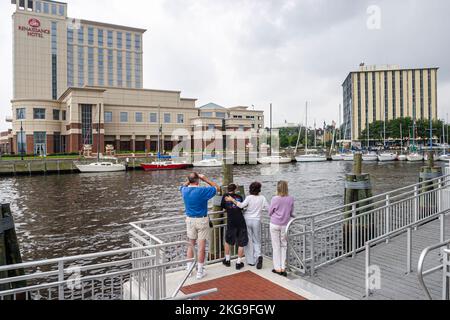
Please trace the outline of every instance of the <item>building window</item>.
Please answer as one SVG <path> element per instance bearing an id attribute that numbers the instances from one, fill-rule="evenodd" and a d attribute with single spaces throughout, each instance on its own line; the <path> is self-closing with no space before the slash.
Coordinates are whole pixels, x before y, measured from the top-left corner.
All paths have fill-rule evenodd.
<path id="1" fill-rule="evenodd" d="M 26 132 L 19 132 L 21 131 L 17 132 L 17 149 L 19 154 L 26 154 L 27 152 L 26 134 Z"/>
<path id="2" fill-rule="evenodd" d="M 54 150 L 53 149 L 54 154 L 58 154 L 61 153 L 61 136 L 60 132 L 54 132 L 53 138 Z"/>
<path id="3" fill-rule="evenodd" d="M 150 122 L 152 123 L 156 123 L 158 122 L 157 117 L 157 113 L 150 113 Z"/>
<path id="4" fill-rule="evenodd" d="M 183 124 L 184 122 L 184 115 L 182 114 L 178 114 L 177 117 L 177 123 L 179 124 Z"/>
<path id="5" fill-rule="evenodd" d="M 83 45 L 84 43 L 84 28 L 82 25 L 78 30 L 78 44 Z"/>
<path id="6" fill-rule="evenodd" d="M 126 51 L 126 83 L 128 88 L 131 88 L 132 86 L 132 76 L 131 59 L 131 52 Z"/>
<path id="7" fill-rule="evenodd" d="M 377 102 L 376 95 L 376 73 L 372 73 L 372 95 L 373 101 L 372 99 L 373 107 L 373 121 L 375 121 L 377 120 L 376 109 L 377 111 L 376 104 L 376 100 Z"/>
<path id="8" fill-rule="evenodd" d="M 49 14 L 49 3 L 45 2 L 43 4 L 43 10 L 45 14 Z"/>
<path id="9" fill-rule="evenodd" d="M 42 10 L 41 1 L 36 1 L 35 4 L 35 12 L 40 13 L 41 13 Z"/>
<path id="10" fill-rule="evenodd" d="M 139 34 L 135 34 L 135 49 L 136 51 L 140 51 L 141 49 L 141 36 Z"/>
<path id="11" fill-rule="evenodd" d="M 120 122 L 124 123 L 128 122 L 128 113 L 126 112 L 121 112 L 120 115 Z"/>
<path id="12" fill-rule="evenodd" d="M 74 56 L 73 35 L 73 29 L 68 28 L 67 31 L 67 37 L 68 41 L 67 50 L 67 83 L 68 87 L 72 87 L 74 84 Z"/>
<path id="13" fill-rule="evenodd" d="M 123 36 L 122 32 L 117 32 L 117 47 L 118 49 L 122 49 L 122 46 Z"/>
<path id="14" fill-rule="evenodd" d="M 244 131 L 244 125 L 239 125 L 239 131 Z"/>
<path id="15" fill-rule="evenodd" d="M 83 87 L 84 85 L 84 47 L 80 46 L 79 48 L 78 46 L 78 85 L 79 87 Z"/>
<path id="16" fill-rule="evenodd" d="M 88 47 L 88 84 L 91 86 L 95 85 L 94 84 L 94 48 L 92 47 Z"/>
<path id="17" fill-rule="evenodd" d="M 57 6 L 56 4 L 52 4 L 51 7 L 52 13 L 51 11 L 52 15 L 57 15 Z"/>
<path id="18" fill-rule="evenodd" d="M 428 75 L 428 99 L 429 117 L 430 119 L 433 118 L 432 101 L 432 75 L 431 77 L 432 70 L 429 70 L 427 71 Z"/>
<path id="19" fill-rule="evenodd" d="M 114 84 L 114 64 L 113 51 L 112 49 L 108 49 L 108 84 L 109 86 L 113 86 Z"/>
<path id="20" fill-rule="evenodd" d="M 88 45 L 94 45 L 94 28 L 92 27 L 88 27 Z"/>
<path id="21" fill-rule="evenodd" d="M 136 123 L 142 123 L 143 121 L 143 114 L 141 112 L 137 112 L 135 115 L 135 119 Z"/>
<path id="22" fill-rule="evenodd" d="M 60 121 L 60 110 L 54 109 L 53 112 L 53 120 L 56 121 Z"/>
<path id="23" fill-rule="evenodd" d="M 120 87 L 124 86 L 123 85 L 123 56 L 121 51 L 118 51 L 117 54 L 117 85 Z"/>
<path id="24" fill-rule="evenodd" d="M 24 108 L 17 108 L 16 111 L 16 120 L 25 120 L 26 118 L 26 109 Z"/>
<path id="25" fill-rule="evenodd" d="M 412 74 L 412 90 L 413 108 L 413 120 L 417 120 L 416 103 L 416 79 L 415 72 L 413 69 Z"/>
<path id="26" fill-rule="evenodd" d="M 361 75 L 359 72 L 357 75 L 357 88 L 358 102 L 357 100 L 358 106 L 357 104 L 358 110 L 358 133 L 358 137 L 361 135 L 362 119 L 361 120 L 362 115 L 362 111 L 361 106 L 362 103 L 361 98 Z"/>
<path id="27" fill-rule="evenodd" d="M 62 121 L 66 121 L 66 111 L 62 111 Z"/>
<path id="28" fill-rule="evenodd" d="M 384 107 L 385 111 L 384 109 L 385 114 L 384 121 L 387 122 L 388 120 L 388 107 L 389 103 L 388 96 L 388 73 L 386 72 L 384 72 L 384 93 L 385 97 L 384 102 L 385 106 Z"/>
<path id="29" fill-rule="evenodd" d="M 98 31 L 98 45 L 99 47 L 103 47 L 104 43 L 104 31 L 101 29 L 96 30 Z"/>
<path id="30" fill-rule="evenodd" d="M 365 123 L 366 130 L 369 125 L 369 88 L 368 77 L 368 73 L 366 73 L 365 76 L 365 112 L 366 116 Z"/>
<path id="31" fill-rule="evenodd" d="M 171 123 L 171 114 L 169 113 L 165 113 L 164 116 L 164 123 Z"/>
<path id="32" fill-rule="evenodd" d="M 392 102 L 393 108 L 393 119 L 395 119 L 397 118 L 397 114 L 396 107 L 397 107 L 396 100 L 397 95 L 396 94 L 396 73 L 394 72 L 392 72 L 392 98 L 393 104 Z"/>
<path id="33" fill-rule="evenodd" d="M 126 33 L 126 48 L 127 50 L 131 50 L 131 44 L 132 42 L 131 37 L 132 37 L 131 33 Z"/>
<path id="34" fill-rule="evenodd" d="M 420 70 L 420 94 L 421 112 L 421 119 L 425 119 L 424 114 L 424 79 L 423 70 Z"/>
<path id="35" fill-rule="evenodd" d="M 113 121 L 113 116 L 112 112 L 106 112 L 104 113 L 105 123 L 112 123 Z"/>
<path id="36" fill-rule="evenodd" d="M 210 131 L 214 131 L 216 127 L 215 124 L 209 124 L 208 127 L 209 132 Z"/>
<path id="37" fill-rule="evenodd" d="M 46 132 L 34 132 L 34 154 L 37 155 L 46 155 Z"/>
<path id="38" fill-rule="evenodd" d="M 108 48 L 112 48 L 113 46 L 113 31 L 109 30 L 107 32 L 107 44 Z"/>
<path id="39" fill-rule="evenodd" d="M 98 85 L 100 86 L 104 86 L 104 49 L 102 48 L 98 48 Z"/>
<path id="40" fill-rule="evenodd" d="M 135 56 L 135 87 L 139 89 L 140 88 L 142 88 L 142 81 L 141 77 L 142 71 L 141 54 L 140 53 L 136 53 Z"/>
<path id="41" fill-rule="evenodd" d="M 225 119 L 226 117 L 226 113 L 222 112 L 216 112 L 216 117 L 221 119 Z"/>
<path id="42" fill-rule="evenodd" d="M 45 108 L 34 108 L 33 111 L 33 119 L 36 120 L 45 120 Z"/>
<path id="43" fill-rule="evenodd" d="M 52 97 L 55 101 L 57 98 L 57 23 L 52 21 L 51 26 L 51 36 L 52 58 Z"/>
<path id="44" fill-rule="evenodd" d="M 207 117 L 209 118 L 213 117 L 213 113 L 211 112 L 201 112 L 201 117 Z"/>
<path id="45" fill-rule="evenodd" d="M 65 7 L 62 5 L 60 5 L 59 8 L 59 14 L 60 16 L 64 16 L 65 14 Z"/>
<path id="46" fill-rule="evenodd" d="M 92 105 L 81 105 L 82 129 L 82 143 L 85 145 L 92 145 L 93 139 L 92 117 Z"/>
<path id="47" fill-rule="evenodd" d="M 403 118 L 404 118 L 405 113 L 404 112 L 404 74 L 402 70 L 400 73 L 400 114 L 401 112 L 400 117 Z"/>
<path id="48" fill-rule="evenodd" d="M 27 7 L 28 11 L 33 11 L 33 6 L 34 8 L 33 3 L 34 1 L 32 0 L 27 0 Z"/>

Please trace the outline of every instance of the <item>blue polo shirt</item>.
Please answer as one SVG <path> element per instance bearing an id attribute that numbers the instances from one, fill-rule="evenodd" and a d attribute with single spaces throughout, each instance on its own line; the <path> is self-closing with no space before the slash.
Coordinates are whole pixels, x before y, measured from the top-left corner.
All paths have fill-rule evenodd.
<path id="1" fill-rule="evenodd" d="M 216 195 L 217 191 L 215 187 L 188 187 L 182 186 L 180 189 L 185 205 L 186 215 L 191 218 L 200 218 L 208 216 L 208 201 L 212 199 Z"/>

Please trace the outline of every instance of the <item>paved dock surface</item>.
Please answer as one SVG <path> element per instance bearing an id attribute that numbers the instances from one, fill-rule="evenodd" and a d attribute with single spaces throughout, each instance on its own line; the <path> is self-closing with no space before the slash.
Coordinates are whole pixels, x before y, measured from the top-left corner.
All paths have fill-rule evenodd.
<path id="1" fill-rule="evenodd" d="M 413 273 L 406 274 L 407 252 L 407 237 L 406 233 L 393 239 L 388 243 L 384 242 L 372 248 L 371 253 L 371 265 L 379 266 L 381 273 L 381 288 L 368 297 L 369 300 L 425 300 L 426 296 L 418 281 L 417 271 L 419 256 L 426 247 L 440 243 L 440 221 L 436 220 L 419 228 L 417 231 L 413 231 L 412 241 L 413 245 L 412 265 Z M 349 298 L 357 300 L 366 299 L 365 294 L 365 251 L 352 258 L 347 258 L 328 266 L 318 269 L 315 277 L 306 277 L 301 280 L 306 281 Z M 425 282 L 428 286 L 433 299 L 439 300 L 442 296 L 442 271 L 425 277 Z M 438 266 L 442 262 L 438 252 L 432 252 L 428 257 L 425 264 L 425 270 Z M 450 230 L 450 218 L 446 218 L 446 230 Z M 300 285 L 300 279 L 293 282 Z"/>

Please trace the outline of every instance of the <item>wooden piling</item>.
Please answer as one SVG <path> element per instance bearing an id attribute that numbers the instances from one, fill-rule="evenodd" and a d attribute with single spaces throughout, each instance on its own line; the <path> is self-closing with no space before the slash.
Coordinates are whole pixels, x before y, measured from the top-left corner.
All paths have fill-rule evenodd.
<path id="1" fill-rule="evenodd" d="M 0 208 L 0 266 L 20 264 L 22 261 L 19 245 L 15 229 L 13 217 L 11 213 L 10 206 L 9 204 L 2 204 Z M 17 269 L 15 270 L 11 270 L 7 272 L 0 272 L 0 278 L 7 278 L 23 276 L 25 273 L 23 269 Z M 26 287 L 26 281 L 21 281 L 8 284 L 0 285 L 0 291 L 8 290 Z M 24 294 L 16 296 L 16 300 L 24 300 L 26 296 Z M 14 297 L 5 297 L 4 300 L 10 300 Z"/>
<path id="2" fill-rule="evenodd" d="M 345 186 L 345 209 L 345 218 L 355 217 L 373 209 L 370 205 L 372 201 L 363 201 L 357 205 L 351 205 L 351 204 L 362 200 L 371 198 L 373 195 L 370 175 L 362 173 L 362 154 L 360 153 L 355 154 L 353 167 L 354 173 L 346 175 Z M 366 229 L 371 225 L 367 218 L 363 224 L 359 219 L 356 221 L 348 221 L 344 227 L 344 247 L 345 253 L 351 252 L 356 247 L 360 247 L 367 241 L 372 239 L 363 239 L 363 237 L 359 237 L 359 243 L 356 243 L 355 235 L 356 233 L 367 234 L 360 231 Z M 368 207 L 362 210 L 356 211 L 357 209 L 368 206 Z"/>

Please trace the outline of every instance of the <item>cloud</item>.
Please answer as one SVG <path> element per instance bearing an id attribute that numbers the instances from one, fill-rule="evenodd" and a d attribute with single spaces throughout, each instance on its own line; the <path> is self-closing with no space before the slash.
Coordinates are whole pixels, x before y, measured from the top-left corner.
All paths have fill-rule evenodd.
<path id="1" fill-rule="evenodd" d="M 304 0 L 300 1 L 248 0 L 215 1 L 205 0 L 130 0 L 126 2 L 115 0 L 86 1 L 82 0 L 69 0 L 69 16 L 133 26 L 149 29 L 144 38 L 144 85 L 149 88 L 181 90 L 184 97 L 199 98 L 198 107 L 211 101 L 225 106 L 254 105 L 268 112 L 270 103 L 274 104 L 274 123 L 304 121 L 304 107 L 306 99 L 311 102 L 310 119 L 320 122 L 338 120 L 338 107 L 342 100 L 342 83 L 349 72 L 357 68 L 360 62 L 368 64 L 395 64 L 405 67 L 439 66 L 439 108 L 441 118 L 450 112 L 450 42 L 445 35 L 450 28 L 450 2 L 443 0 L 422 1 L 418 0 L 388 1 Z M 0 39 L 4 45 L 0 49 L 3 73 L 7 75 L 0 79 L 1 120 L 11 113 L 9 101 L 12 95 L 11 46 L 11 25 L 8 12 L 12 12 L 12 6 L 2 1 L 0 8 L 6 18 L 0 21 Z M 381 30 L 367 29 L 367 7 L 377 5 L 381 11 Z M 8 126 L 0 120 L 0 130 Z"/>

